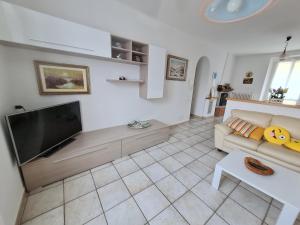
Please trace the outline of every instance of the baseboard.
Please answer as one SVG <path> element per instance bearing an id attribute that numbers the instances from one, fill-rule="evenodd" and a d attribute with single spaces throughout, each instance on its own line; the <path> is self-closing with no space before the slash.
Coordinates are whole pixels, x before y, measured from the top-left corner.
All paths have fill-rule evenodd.
<path id="1" fill-rule="evenodd" d="M 17 215 L 15 225 L 20 225 L 21 223 L 21 221 L 25 207 L 27 201 L 28 195 L 26 191 L 24 190 L 21 201 L 21 203 L 20 203 Z"/>

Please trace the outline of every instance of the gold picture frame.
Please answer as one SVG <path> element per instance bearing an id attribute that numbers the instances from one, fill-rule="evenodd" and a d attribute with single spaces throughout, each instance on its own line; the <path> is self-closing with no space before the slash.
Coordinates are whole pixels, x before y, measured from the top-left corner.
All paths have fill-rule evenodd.
<path id="1" fill-rule="evenodd" d="M 188 64 L 188 60 L 183 58 L 172 55 L 168 55 L 167 58 L 167 64 L 166 79 L 169 80 L 186 81 Z"/>
<path id="2" fill-rule="evenodd" d="M 90 88 L 89 67 L 87 66 L 67 64 L 49 62 L 39 61 L 34 61 L 35 68 L 38 82 L 39 91 L 40 95 L 59 95 L 82 94 L 90 94 Z"/>

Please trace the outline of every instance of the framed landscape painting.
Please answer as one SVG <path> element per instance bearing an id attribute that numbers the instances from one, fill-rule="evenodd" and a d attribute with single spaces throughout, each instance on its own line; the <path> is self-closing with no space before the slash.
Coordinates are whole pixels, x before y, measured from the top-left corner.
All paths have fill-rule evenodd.
<path id="1" fill-rule="evenodd" d="M 169 80 L 173 80 L 184 81 L 186 80 L 187 72 L 188 60 L 186 59 L 171 55 L 168 55 L 167 62 L 167 70 L 166 79 Z"/>
<path id="2" fill-rule="evenodd" d="M 39 90 L 41 95 L 76 94 L 90 94 L 89 68 L 86 66 L 54 63 L 38 61 L 34 61 L 34 63 L 38 80 Z"/>

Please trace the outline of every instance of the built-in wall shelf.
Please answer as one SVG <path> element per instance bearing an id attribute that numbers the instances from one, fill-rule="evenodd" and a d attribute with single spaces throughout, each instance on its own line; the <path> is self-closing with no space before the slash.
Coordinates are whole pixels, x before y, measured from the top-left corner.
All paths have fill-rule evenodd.
<path id="1" fill-rule="evenodd" d="M 113 79 L 107 79 L 105 80 L 109 82 L 124 83 L 140 83 L 140 84 L 144 83 L 144 80 L 140 80 L 130 79 L 125 80 Z"/>
<path id="2" fill-rule="evenodd" d="M 148 45 L 143 43 L 134 41 L 120 37 L 112 35 L 111 38 L 111 44 L 112 58 L 117 60 L 136 63 L 138 65 L 146 65 L 148 62 Z"/>

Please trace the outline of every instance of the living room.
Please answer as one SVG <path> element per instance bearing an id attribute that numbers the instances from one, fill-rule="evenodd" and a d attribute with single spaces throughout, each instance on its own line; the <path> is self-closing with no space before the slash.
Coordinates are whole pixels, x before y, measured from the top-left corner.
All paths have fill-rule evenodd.
<path id="1" fill-rule="evenodd" d="M 298 89 L 300 68 L 300 31 L 297 21 L 300 4 L 290 0 L 251 1 L 247 0 L 156 1 L 134 0 L 68 1 L 0 0 L 0 111 L 1 119 L 0 140 L 0 224 L 7 225 L 122 224 L 137 225 L 142 224 L 273 225 L 300 224 L 299 216 L 300 202 L 296 189 L 299 185 L 300 93 Z M 244 130 L 236 124 L 243 124 L 259 137 L 246 133 L 235 133 Z M 49 80 L 47 71 L 57 74 Z M 245 157 L 252 157 L 248 164 L 244 163 Z M 71 114 L 73 119 L 60 120 Z M 269 176 L 258 174 L 272 171 Z"/>

